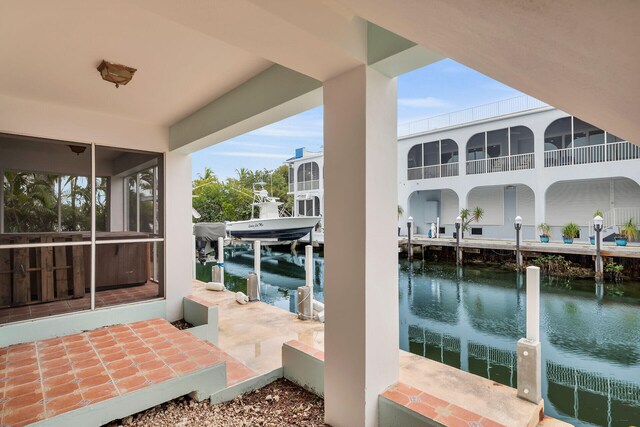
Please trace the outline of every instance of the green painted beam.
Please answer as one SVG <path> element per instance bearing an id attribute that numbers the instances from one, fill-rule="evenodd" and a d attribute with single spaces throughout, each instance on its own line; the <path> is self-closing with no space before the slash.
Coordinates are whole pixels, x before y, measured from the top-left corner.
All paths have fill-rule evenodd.
<path id="1" fill-rule="evenodd" d="M 322 100 L 321 93 L 322 82 L 282 66 L 275 64 L 197 111 L 171 126 L 169 132 L 170 150 L 182 150 L 190 153 L 281 119 L 321 104 Z M 296 104 L 287 108 L 288 103 Z"/>
<path id="2" fill-rule="evenodd" d="M 425 66 L 443 59 L 442 56 L 398 35 L 372 23 L 367 22 L 367 57 L 368 65 L 385 75 L 391 77 L 395 77 L 408 72 Z"/>

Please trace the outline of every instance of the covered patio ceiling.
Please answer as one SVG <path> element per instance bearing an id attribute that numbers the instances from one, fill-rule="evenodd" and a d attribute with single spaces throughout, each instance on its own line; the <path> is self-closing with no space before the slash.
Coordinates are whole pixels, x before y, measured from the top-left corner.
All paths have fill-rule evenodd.
<path id="1" fill-rule="evenodd" d="M 395 55 L 399 66 L 386 67 L 386 73 L 395 75 L 429 63 L 444 55 L 632 141 L 640 140 L 637 70 L 640 65 L 640 33 L 635 24 L 640 21 L 640 4 L 632 1 L 602 3 L 597 1 L 505 1 L 320 0 L 314 2 L 275 0 L 116 0 L 108 2 L 65 0 L 57 3 L 36 0 L 4 0 L 0 11 L 0 95 L 83 109 L 167 128 L 243 86 L 276 64 L 309 79 L 290 98 L 320 89 L 321 83 L 361 64 L 369 64 L 407 50 L 411 55 Z M 241 97 L 236 100 L 233 108 L 226 108 L 228 99 L 208 111 L 216 120 L 231 111 L 216 129 L 203 129 L 202 132 L 221 132 L 220 136 L 206 141 L 208 145 L 322 103 L 319 95 L 257 121 L 232 114 L 240 98 L 250 106 L 251 98 Z M 130 85 L 117 89 L 100 79 L 96 67 L 103 58 L 139 69 Z M 403 37 L 375 43 L 368 39 L 368 20 Z M 286 90 L 288 75 L 261 83 Z M 425 55 L 425 51 L 401 43 L 412 40 L 438 54 Z M 203 134 L 183 135 L 186 139 L 175 146 L 183 146 L 203 137 Z M 287 100 L 275 100 L 258 108 L 264 112 Z M 258 102 L 274 94 L 253 91 Z M 245 122 L 241 129 L 228 130 L 234 123 Z"/>

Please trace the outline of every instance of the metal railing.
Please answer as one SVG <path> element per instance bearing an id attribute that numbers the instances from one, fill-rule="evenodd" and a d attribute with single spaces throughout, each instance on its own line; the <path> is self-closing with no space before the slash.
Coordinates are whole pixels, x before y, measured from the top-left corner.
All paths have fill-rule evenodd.
<path id="1" fill-rule="evenodd" d="M 458 176 L 459 170 L 458 163 L 447 163 L 449 164 L 433 165 L 424 167 L 408 168 L 408 180 L 413 180 L 428 179 L 444 177 Z"/>
<path id="2" fill-rule="evenodd" d="M 298 191 L 305 191 L 319 189 L 319 180 L 313 180 L 311 181 L 306 181 L 298 182 Z"/>
<path id="3" fill-rule="evenodd" d="M 419 120 L 399 124 L 398 129 L 398 136 L 400 137 L 432 130 L 461 124 L 528 110 L 547 106 L 549 105 L 532 97 L 527 95 L 520 96 L 482 105 L 450 113 Z"/>
<path id="4" fill-rule="evenodd" d="M 466 171 L 467 175 L 490 173 L 508 171 L 515 171 L 535 168 L 535 162 L 534 153 L 525 153 L 516 155 L 486 158 L 487 159 L 470 160 L 466 162 Z"/>
<path id="5" fill-rule="evenodd" d="M 545 151 L 544 156 L 544 161 L 545 167 L 552 167 L 582 164 L 598 163 L 603 162 L 629 160 L 640 158 L 640 147 L 623 140 L 622 142 L 611 143 L 587 146 L 575 147 Z"/>
<path id="6" fill-rule="evenodd" d="M 617 232 L 618 228 L 630 219 L 637 225 L 640 221 L 640 208 L 636 207 L 622 207 L 618 208 L 614 208 L 603 213 L 603 233 L 612 232 Z M 589 228 L 591 235 L 595 234 L 593 220 L 589 220 Z"/>

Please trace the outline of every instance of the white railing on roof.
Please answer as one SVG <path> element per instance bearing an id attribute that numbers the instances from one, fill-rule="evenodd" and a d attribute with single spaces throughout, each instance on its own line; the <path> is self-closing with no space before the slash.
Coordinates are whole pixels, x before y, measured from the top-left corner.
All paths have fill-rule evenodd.
<path id="1" fill-rule="evenodd" d="M 457 161 L 456 163 L 452 163 L 411 168 L 408 169 L 408 174 L 407 179 L 412 180 L 427 179 L 445 177 L 458 176 L 459 172 Z"/>
<path id="2" fill-rule="evenodd" d="M 560 149 L 545 151 L 544 156 L 545 167 L 551 167 L 615 161 L 638 159 L 640 158 L 640 147 L 625 141 L 620 142 Z"/>
<path id="3" fill-rule="evenodd" d="M 525 153 L 516 155 L 496 157 L 474 160 L 470 160 L 466 162 L 466 171 L 467 175 L 481 174 L 488 173 L 508 171 L 515 171 L 529 169 L 533 169 L 535 166 L 535 162 L 534 153 Z"/>
<path id="4" fill-rule="evenodd" d="M 454 112 L 414 121 L 399 124 L 398 129 L 398 136 L 400 137 L 456 125 L 524 111 L 547 106 L 549 105 L 532 97 L 527 95 L 520 96 L 482 105 Z"/>

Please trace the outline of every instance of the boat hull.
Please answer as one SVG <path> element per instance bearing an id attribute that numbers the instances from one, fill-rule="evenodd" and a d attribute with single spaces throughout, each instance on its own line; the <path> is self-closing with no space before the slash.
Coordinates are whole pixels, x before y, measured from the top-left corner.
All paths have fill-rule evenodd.
<path id="1" fill-rule="evenodd" d="M 248 240 L 271 239 L 275 239 L 279 241 L 286 241 L 297 240 L 308 234 L 316 225 L 320 221 L 321 217 L 280 217 L 282 218 L 259 219 L 245 221 L 231 222 L 227 223 L 227 233 L 234 238 Z"/>

